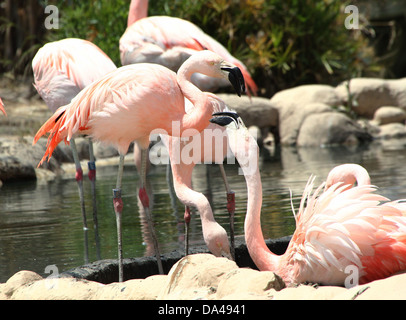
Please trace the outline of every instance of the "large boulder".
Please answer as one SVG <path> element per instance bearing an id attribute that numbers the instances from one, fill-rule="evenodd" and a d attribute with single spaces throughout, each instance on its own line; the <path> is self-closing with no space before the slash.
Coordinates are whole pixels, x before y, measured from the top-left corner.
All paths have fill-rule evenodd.
<path id="1" fill-rule="evenodd" d="M 337 112 L 335 107 L 342 106 L 342 100 L 333 87 L 325 85 L 304 85 L 279 92 L 272 97 L 271 102 L 279 110 L 280 136 L 280 142 L 285 145 L 310 146 L 320 146 L 342 144 L 358 144 L 371 139 L 371 136 L 353 120 L 344 114 Z"/>
<path id="2" fill-rule="evenodd" d="M 354 121 L 342 113 L 334 112 L 326 112 L 324 113 L 318 113 L 312 114 L 305 118 L 301 126 L 297 139 L 297 146 L 305 147 L 314 146 L 345 145 L 350 145 L 359 144 L 372 139 L 372 137 Z"/>
<path id="3" fill-rule="evenodd" d="M 383 106 L 395 106 L 406 110 L 406 93 L 405 89 L 406 85 L 406 78 L 392 80 L 388 80 L 376 78 L 355 78 L 350 80 L 350 82 L 345 82 L 336 87 L 336 93 L 344 103 L 344 104 L 349 105 L 349 99 L 352 99 L 353 111 L 358 115 L 365 118 L 372 119 L 376 110 Z"/>

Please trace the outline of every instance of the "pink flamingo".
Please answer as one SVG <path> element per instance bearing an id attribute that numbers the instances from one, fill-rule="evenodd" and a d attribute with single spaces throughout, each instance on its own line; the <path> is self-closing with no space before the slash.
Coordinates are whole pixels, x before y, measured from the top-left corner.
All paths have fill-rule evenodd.
<path id="1" fill-rule="evenodd" d="M 147 17 L 148 11 L 148 0 L 132 0 L 130 4 L 127 27 L 127 29 L 120 40 L 120 49 L 121 61 L 123 65 L 135 63 L 146 62 L 161 64 L 176 72 L 182 63 L 192 54 L 198 51 L 206 49 L 211 50 L 240 68 L 247 83 L 248 94 L 256 94 L 258 88 L 243 63 L 231 55 L 221 44 L 205 33 L 195 25 L 188 21 L 182 19 L 164 16 Z M 202 74 L 196 73 L 191 78 L 193 83 L 202 90 L 211 92 L 218 88 L 230 84 L 224 79 L 208 77 Z M 226 186 L 227 198 L 227 206 L 230 217 L 230 236 L 232 251 L 234 246 L 233 225 L 235 202 L 235 194 L 230 190 L 223 166 L 219 163 L 224 182 Z M 186 207 L 185 213 L 186 229 L 190 220 L 190 209 Z M 188 239 L 186 238 L 186 248 Z"/>
<path id="2" fill-rule="evenodd" d="M 188 21 L 177 18 L 165 16 L 155 16 L 147 17 L 148 9 L 148 0 L 132 0 L 130 6 L 129 11 L 127 28 L 120 40 L 120 51 L 121 61 L 123 65 L 142 62 L 156 63 L 163 65 L 176 72 L 181 65 L 189 56 L 197 51 L 206 50 L 210 50 L 216 53 L 228 61 L 239 67 L 243 74 L 247 84 L 248 94 L 256 94 L 258 89 L 255 83 L 247 69 L 242 62 L 231 55 L 223 45 L 202 31 L 199 27 Z M 192 82 L 202 90 L 212 92 L 217 88 L 229 84 L 223 79 L 217 79 L 209 78 L 201 74 L 197 74 L 192 77 Z"/>
<path id="3" fill-rule="evenodd" d="M 83 89 L 94 81 L 99 79 L 106 74 L 117 69 L 115 65 L 112 61 L 102 50 L 92 43 L 86 40 L 73 38 L 70 38 L 48 43 L 39 49 L 32 61 L 32 65 L 35 83 L 34 86 L 51 111 L 54 112 L 60 107 L 66 105 Z M 70 144 L 76 168 L 76 173 L 75 177 L 78 184 L 85 236 L 85 261 L 88 262 L 87 235 L 87 224 L 83 188 L 83 173 L 79 159 L 76 146 L 74 139 L 71 139 Z M 91 184 L 93 203 L 93 217 L 94 221 L 97 255 L 100 259 L 100 252 L 98 232 L 96 194 L 95 180 L 96 178 L 96 168 L 93 150 L 93 144 L 91 140 L 89 142 L 89 150 L 90 160 L 88 163 L 89 172 L 88 174 Z"/>
<path id="4" fill-rule="evenodd" d="M 361 166 L 357 164 L 353 164 L 349 163 L 350 164 L 344 164 L 337 166 L 330 171 L 327 178 L 325 186 L 325 190 L 326 190 L 336 183 L 341 182 L 345 185 L 347 185 L 346 189 L 350 189 L 356 182 L 358 186 L 363 185 L 371 185 L 371 181 L 368 173 L 366 169 Z"/>
<path id="5" fill-rule="evenodd" d="M 4 108 L 4 105 L 2 100 L 0 97 L 0 112 L 1 110 L 6 117 L 7 115 L 7 114 Z"/>
<path id="6" fill-rule="evenodd" d="M 331 285 L 344 285 L 348 274 L 348 265 L 357 269 L 360 283 L 364 283 L 389 276 L 406 269 L 406 217 L 402 215 L 401 210 L 390 203 L 379 204 L 387 199 L 371 192 L 376 189 L 368 185 L 361 185 L 349 189 L 340 182 L 323 191 L 324 183 L 312 194 L 314 178 L 310 178 L 305 188 L 298 213 L 294 213 L 296 222 L 296 228 L 286 252 L 279 256 L 272 253 L 267 247 L 263 238 L 260 221 L 262 198 L 262 188 L 258 165 L 258 147 L 255 140 L 250 135 L 240 119 L 235 115 L 219 114 L 210 121 L 227 127 L 229 146 L 239 162 L 245 176 L 248 194 L 247 212 L 245 222 L 245 238 L 250 255 L 259 269 L 273 271 L 280 275 L 287 284 L 309 282 Z"/>
<path id="7" fill-rule="evenodd" d="M 193 73 L 198 72 L 214 77 L 228 78 L 236 90 L 238 95 L 245 90 L 243 76 L 239 69 L 216 54 L 207 50 L 196 53 L 187 60 L 176 73 L 160 65 L 140 63 L 121 67 L 88 86 L 75 97 L 71 103 L 58 109 L 54 114 L 39 130 L 34 139 L 34 144 L 43 134 L 50 133 L 47 150 L 41 162 L 51 155 L 57 144 L 63 140 L 69 142 L 74 135 L 79 133 L 88 134 L 94 139 L 115 146 L 120 154 L 119 170 L 116 188 L 113 192 L 113 202 L 117 220 L 119 269 L 119 280 L 123 281 L 121 234 L 121 214 L 123 206 L 121 198 L 121 182 L 123 170 L 124 157 L 131 142 L 136 141 L 141 149 L 141 187 L 138 195 L 147 212 L 150 204 L 144 187 L 146 179 L 145 171 L 150 132 L 154 130 L 171 135 L 188 137 L 203 130 L 207 125 L 213 111 L 213 100 L 210 95 L 199 90 L 190 80 Z M 189 114 L 185 113 L 185 97 L 195 106 Z M 154 236 L 151 218 L 148 212 L 150 232 Z M 159 263 L 159 252 L 155 236 L 155 249 Z M 178 128 L 172 130 L 174 123 Z"/>
<path id="8" fill-rule="evenodd" d="M 170 159 L 170 164 L 172 169 L 173 183 L 176 194 L 179 199 L 185 206 L 185 224 L 186 228 L 185 251 L 187 256 L 188 249 L 190 214 L 190 207 L 195 207 L 200 213 L 204 240 L 211 253 L 217 256 L 224 256 L 230 259 L 234 259 L 234 243 L 232 234 L 231 236 L 231 252 L 226 231 L 215 221 L 212 209 L 208 200 L 203 194 L 192 189 L 192 171 L 197 163 L 204 163 L 208 161 L 219 164 L 223 179 L 226 185 L 227 192 L 227 196 L 233 195 L 228 185 L 223 165 L 223 161 L 227 153 L 227 145 L 226 141 L 218 141 L 224 137 L 223 133 L 224 129 L 213 124 L 209 124 L 202 132 L 193 136 L 191 141 L 186 142 L 179 138 L 166 135 L 161 135 L 161 139 L 168 151 Z M 208 94 L 215 103 L 214 112 L 218 112 L 228 110 L 224 102 L 212 94 Z M 188 159 L 183 159 L 184 150 L 189 150 Z M 231 215 L 230 229 L 233 235 L 233 219 Z M 229 210 L 230 215 L 234 214 L 234 210 Z M 186 112 L 190 112 L 191 108 L 189 107 Z"/>

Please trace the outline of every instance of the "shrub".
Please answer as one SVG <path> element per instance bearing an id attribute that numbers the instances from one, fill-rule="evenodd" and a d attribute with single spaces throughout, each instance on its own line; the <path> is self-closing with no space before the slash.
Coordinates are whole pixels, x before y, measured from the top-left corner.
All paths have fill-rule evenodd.
<path id="1" fill-rule="evenodd" d="M 368 53 L 366 40 L 356 31 L 347 30 L 344 26 L 345 15 L 342 0 L 187 0 L 151 0 L 149 6 L 149 15 L 167 15 L 190 20 L 220 42 L 235 56 L 244 62 L 247 66 L 261 90 L 261 95 L 268 96 L 279 90 L 305 83 L 323 83 L 334 84 L 345 79 L 363 75 L 375 66 L 372 59 L 373 55 Z M 58 7 L 60 16 L 59 29 L 48 31 L 44 42 L 70 37 L 84 38 L 93 42 L 109 55 L 116 64 L 120 66 L 118 42 L 126 27 L 129 4 L 129 0 L 92 0 L 88 1 L 72 0 L 41 1 L 41 5 L 53 4 Z"/>

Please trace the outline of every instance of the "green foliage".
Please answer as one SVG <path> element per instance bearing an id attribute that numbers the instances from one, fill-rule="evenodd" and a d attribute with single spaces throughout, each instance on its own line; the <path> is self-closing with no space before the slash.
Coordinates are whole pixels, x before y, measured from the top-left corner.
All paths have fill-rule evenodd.
<path id="1" fill-rule="evenodd" d="M 115 62 L 117 66 L 120 66 L 119 51 L 118 45 L 119 39 L 126 29 L 129 5 L 129 1 L 123 0 L 98 0 L 82 1 L 78 0 L 64 1 L 60 0 L 58 1 L 49 1 L 49 4 L 53 4 L 57 6 L 59 10 L 59 29 L 53 29 L 49 31 L 47 41 L 53 41 L 69 37 L 82 38 L 91 41 L 100 47 Z"/>
<path id="2" fill-rule="evenodd" d="M 261 95 L 269 96 L 279 90 L 305 83 L 326 83 L 335 84 L 340 81 L 362 75 L 376 65 L 372 62 L 373 55 L 369 54 L 367 42 L 357 30 L 353 31 L 347 30 L 344 25 L 344 11 L 345 5 L 342 0 L 173 0 L 151 0 L 149 4 L 149 15 L 165 15 L 179 17 L 193 22 L 222 44 L 235 56 L 244 62 L 247 66 L 261 90 Z M 58 6 L 60 15 L 59 30 L 48 30 L 47 41 L 71 37 L 85 38 L 93 42 L 109 55 L 118 66 L 120 66 L 118 42 L 126 27 L 130 0 L 92 0 L 88 1 L 70 0 L 44 0 L 43 5 L 52 4 Z"/>

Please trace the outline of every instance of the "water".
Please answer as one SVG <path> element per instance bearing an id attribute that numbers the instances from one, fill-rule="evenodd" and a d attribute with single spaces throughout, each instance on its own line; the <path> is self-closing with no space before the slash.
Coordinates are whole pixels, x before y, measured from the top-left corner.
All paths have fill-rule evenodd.
<path id="1" fill-rule="evenodd" d="M 61 272 L 84 264 L 84 248 L 82 223 L 76 181 L 72 179 L 59 179 L 50 183 L 24 182 L 5 184 L 0 191 L 0 283 L 4 282 L 12 275 L 20 270 L 32 270 L 46 277 L 45 268 L 52 264 Z M 295 226 L 291 210 L 289 188 L 293 194 L 293 204 L 297 209 L 304 186 L 310 175 L 315 174 L 317 183 L 321 183 L 326 177 L 331 168 L 341 163 L 352 162 L 361 164 L 369 171 L 373 184 L 377 185 L 381 194 L 391 199 L 406 198 L 406 172 L 404 165 L 406 158 L 406 150 L 403 146 L 391 150 L 374 144 L 363 148 L 339 148 L 323 149 L 313 148 L 305 149 L 283 148 L 273 156 L 266 155 L 261 157 L 261 172 L 263 187 L 262 227 L 265 238 L 276 238 L 294 233 Z M 169 252 L 178 249 L 183 249 L 184 231 L 183 217 L 184 207 L 172 194 L 168 185 L 165 166 L 155 166 L 148 176 L 154 194 L 153 199 L 154 203 L 153 214 L 158 237 L 162 252 Z M 125 166 L 123 184 L 123 235 L 124 257 L 133 257 L 153 254 L 145 222 L 138 208 L 137 188 L 139 179 L 134 166 L 130 163 Z M 115 185 L 117 166 L 99 167 L 97 174 L 97 195 L 102 259 L 117 259 L 116 224 L 112 204 L 112 189 Z M 229 227 L 225 191 L 218 166 L 213 165 L 197 165 L 193 177 L 194 190 L 204 193 L 210 200 L 217 220 L 227 231 Z M 236 237 L 243 237 L 243 227 L 247 199 L 245 182 L 243 176 L 238 175 L 238 165 L 225 165 L 232 189 L 236 192 L 236 216 L 235 221 Z M 90 183 L 86 178 L 84 183 L 89 231 L 89 261 L 97 260 L 91 212 Z M 203 245 L 199 214 L 193 213 L 191 225 L 191 245 Z"/>

